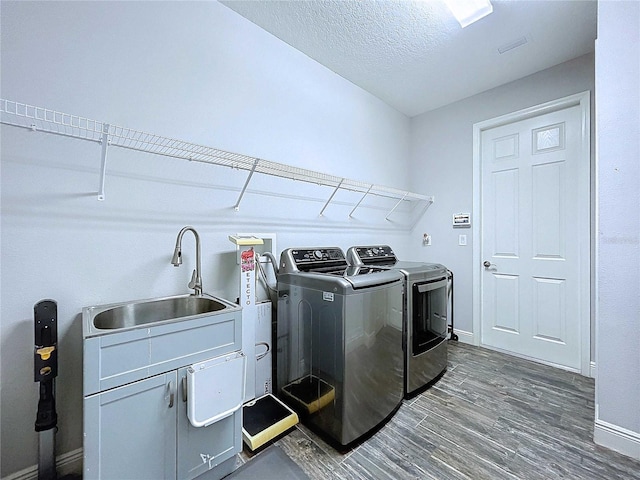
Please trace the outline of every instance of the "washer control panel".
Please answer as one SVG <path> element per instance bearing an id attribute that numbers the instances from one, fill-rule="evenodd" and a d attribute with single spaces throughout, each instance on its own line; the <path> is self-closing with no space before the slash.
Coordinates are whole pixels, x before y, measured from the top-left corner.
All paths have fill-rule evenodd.
<path id="1" fill-rule="evenodd" d="M 337 247 L 321 248 L 294 248 L 288 249 L 282 252 L 280 264 L 280 272 L 287 273 L 325 269 L 329 267 L 347 267 L 348 265 L 346 258 L 342 250 Z"/>

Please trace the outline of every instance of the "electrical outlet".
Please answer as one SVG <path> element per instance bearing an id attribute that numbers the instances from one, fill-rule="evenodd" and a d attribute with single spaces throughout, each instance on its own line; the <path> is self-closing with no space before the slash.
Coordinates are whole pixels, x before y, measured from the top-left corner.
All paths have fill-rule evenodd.
<path id="1" fill-rule="evenodd" d="M 430 246 L 431 244 L 431 235 L 424 233 L 423 236 L 423 245 L 426 246 Z"/>
<path id="2" fill-rule="evenodd" d="M 459 246 L 466 246 L 467 244 L 467 235 L 462 234 L 460 235 L 459 236 Z"/>

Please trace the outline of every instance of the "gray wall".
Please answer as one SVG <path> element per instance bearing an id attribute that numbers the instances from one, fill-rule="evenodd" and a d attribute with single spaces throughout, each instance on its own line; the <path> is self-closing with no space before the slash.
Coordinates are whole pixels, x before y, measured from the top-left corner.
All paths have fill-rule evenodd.
<path id="1" fill-rule="evenodd" d="M 640 458 L 640 113 L 640 3 L 636 1 L 622 2 L 599 2 L 598 15 L 598 39 L 596 47 L 596 66 L 598 157 L 597 173 L 598 187 L 597 280 L 598 296 L 596 358 L 597 366 L 596 389 L 596 417 L 595 438 L 597 442 Z"/>
<path id="2" fill-rule="evenodd" d="M 472 212 L 473 194 L 472 176 L 473 160 L 473 127 L 475 123 L 580 92 L 591 91 L 593 106 L 594 83 L 594 56 L 589 54 L 526 77 L 413 118 L 411 125 L 411 141 L 410 168 L 413 173 L 411 188 L 417 192 L 427 192 L 435 196 L 435 202 L 415 228 L 410 243 L 421 259 L 437 261 L 446 265 L 455 273 L 455 318 L 456 328 L 468 334 L 460 338 L 466 341 L 474 341 L 472 313 L 472 295 L 477 294 L 472 283 L 472 251 L 473 239 L 471 229 L 452 229 L 452 215 L 461 212 L 472 213 L 472 222 L 477 221 Z M 423 233 L 432 234 L 432 246 L 421 247 Z M 467 234 L 467 246 L 458 246 L 458 234 Z"/>
<path id="3" fill-rule="evenodd" d="M 58 300 L 60 372 L 57 382 L 59 423 L 58 454 L 71 453 L 82 446 L 82 347 L 80 313 L 83 306 L 185 293 L 194 261 L 193 239 L 184 237 L 184 265 L 177 269 L 169 264 L 177 232 L 187 223 L 196 226 L 202 238 L 204 290 L 234 300 L 238 295 L 235 251 L 227 236 L 237 232 L 276 233 L 278 251 L 291 246 L 335 245 L 345 248 L 354 244 L 385 242 L 406 254 L 407 230 L 383 219 L 387 211 L 361 207 L 352 220 L 342 202 L 352 198 L 341 194 L 320 219 L 318 215 L 332 189 L 255 175 L 238 213 L 232 208 L 248 173 L 113 148 L 109 149 L 105 202 L 96 201 L 101 146 L 2 125 L 1 152 L 1 420 L 1 477 L 36 465 L 37 439 L 34 427 L 38 394 L 33 378 L 33 305 L 44 297 Z M 216 2 L 1 2 L 2 97 L 158 134 L 341 176 L 406 189 L 408 182 L 409 122 L 408 118 Z"/>

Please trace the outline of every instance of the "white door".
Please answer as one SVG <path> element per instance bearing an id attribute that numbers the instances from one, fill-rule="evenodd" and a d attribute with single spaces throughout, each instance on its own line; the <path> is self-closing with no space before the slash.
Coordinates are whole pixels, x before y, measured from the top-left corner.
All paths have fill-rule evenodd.
<path id="1" fill-rule="evenodd" d="M 481 131 L 480 143 L 481 223 L 481 344 L 580 372 L 582 359 L 583 329 L 589 329 L 589 298 L 584 298 L 584 282 L 589 283 L 589 259 L 580 258 L 589 242 L 589 154 L 584 142 L 583 111 L 580 104 Z"/>

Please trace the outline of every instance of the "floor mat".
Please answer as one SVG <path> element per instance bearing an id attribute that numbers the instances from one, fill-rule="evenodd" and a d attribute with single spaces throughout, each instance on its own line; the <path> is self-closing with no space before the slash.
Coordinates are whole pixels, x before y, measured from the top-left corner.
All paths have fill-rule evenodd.
<path id="1" fill-rule="evenodd" d="M 268 479 L 289 480 L 309 480 L 309 478 L 302 469 L 287 456 L 281 448 L 275 445 L 271 445 L 257 455 L 225 478 L 225 480 L 229 479 L 246 480 L 264 480 Z"/>

